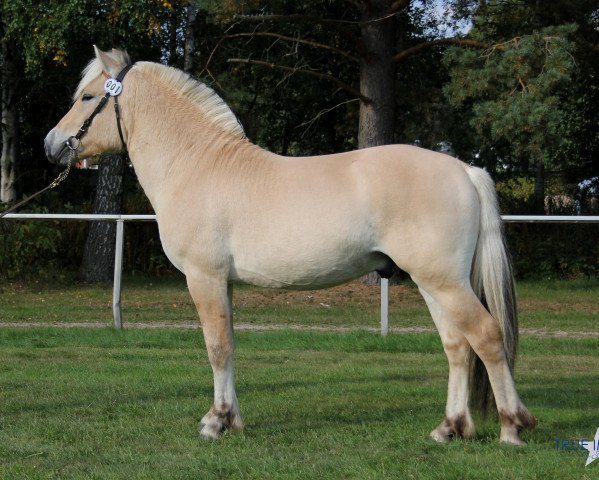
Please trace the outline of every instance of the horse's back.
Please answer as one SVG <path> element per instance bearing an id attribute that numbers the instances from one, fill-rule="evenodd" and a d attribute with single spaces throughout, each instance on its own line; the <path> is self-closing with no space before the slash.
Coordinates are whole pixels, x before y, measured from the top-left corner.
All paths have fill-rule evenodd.
<path id="1" fill-rule="evenodd" d="M 318 157 L 291 158 L 287 157 L 273 157 L 271 170 L 262 170 L 260 193 L 231 206 L 233 213 L 230 242 L 233 255 L 235 277 L 241 280 L 266 285 L 296 287 L 339 283 L 384 266 L 388 255 L 397 248 L 408 254 L 421 243 L 421 237 L 435 238 L 441 223 L 447 223 L 456 198 L 471 195 L 473 190 L 461 162 L 451 157 L 411 146 L 393 145 Z"/>

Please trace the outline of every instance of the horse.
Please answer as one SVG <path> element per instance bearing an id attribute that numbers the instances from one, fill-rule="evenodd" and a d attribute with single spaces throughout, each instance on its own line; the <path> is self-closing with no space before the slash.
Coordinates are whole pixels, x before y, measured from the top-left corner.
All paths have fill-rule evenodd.
<path id="1" fill-rule="evenodd" d="M 476 435 L 470 408 L 475 399 L 493 399 L 500 419 L 500 441 L 523 446 L 520 430 L 535 427 L 536 419 L 521 402 L 512 376 L 517 340 L 517 317 L 513 275 L 503 233 L 494 183 L 488 173 L 444 154 L 408 145 L 389 145 L 321 156 L 285 157 L 269 152 L 250 142 L 233 112 L 210 87 L 171 67 L 149 62 L 131 63 L 126 52 L 114 49 L 104 52 L 95 47 L 95 56 L 84 70 L 69 111 L 43 140 L 49 161 L 65 166 L 80 158 L 127 150 L 141 185 L 155 210 L 162 246 L 168 258 L 183 274 L 200 319 L 214 383 L 214 401 L 198 427 L 201 437 L 218 439 L 226 429 L 237 431 L 244 429 L 234 384 L 232 301 L 233 285 L 242 283 L 274 288 L 299 289 L 325 288 L 349 281 L 376 270 L 385 275 L 394 264 L 409 274 L 421 293 L 439 332 L 449 365 L 447 403 L 442 421 L 429 435 L 439 442 Z M 116 116 L 101 107 L 115 103 Z"/>

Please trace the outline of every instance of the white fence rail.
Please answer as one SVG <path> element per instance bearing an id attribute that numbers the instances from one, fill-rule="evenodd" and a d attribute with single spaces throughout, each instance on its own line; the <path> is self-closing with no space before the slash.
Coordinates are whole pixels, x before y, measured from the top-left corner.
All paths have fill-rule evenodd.
<path id="1" fill-rule="evenodd" d="M 82 221 L 115 221 L 117 226 L 115 245 L 115 257 L 112 307 L 115 329 L 123 329 L 121 302 L 122 264 L 124 229 L 124 223 L 130 221 L 156 221 L 156 215 L 82 214 L 20 214 L 7 214 L 3 219 L 26 220 L 59 220 Z M 506 215 L 501 218 L 506 223 L 568 223 L 572 224 L 591 223 L 599 223 L 599 216 L 555 216 L 533 215 Z M 387 279 L 381 279 L 381 335 L 386 336 L 389 331 L 388 311 L 389 283 Z"/>

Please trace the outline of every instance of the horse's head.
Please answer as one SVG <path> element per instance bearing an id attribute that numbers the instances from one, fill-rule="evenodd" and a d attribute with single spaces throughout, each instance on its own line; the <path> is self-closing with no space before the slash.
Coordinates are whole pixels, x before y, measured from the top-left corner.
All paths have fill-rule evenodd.
<path id="1" fill-rule="evenodd" d="M 123 148 L 117 125 L 113 104 L 116 98 L 111 97 L 107 99 L 108 104 L 98 114 L 94 116 L 87 132 L 81 137 L 76 137 L 81 127 L 88 118 L 92 117 L 95 110 L 106 94 L 105 85 L 108 78 L 115 78 L 124 67 L 129 64 L 129 58 L 126 52 L 114 49 L 110 52 L 103 52 L 94 46 L 96 56 L 87 66 L 83 72 L 81 81 L 73 97 L 73 104 L 70 110 L 48 134 L 45 139 L 45 149 L 49 160 L 53 163 L 68 165 L 73 159 L 72 151 L 76 151 L 78 157 L 85 158 L 103 153 L 120 152 Z"/>

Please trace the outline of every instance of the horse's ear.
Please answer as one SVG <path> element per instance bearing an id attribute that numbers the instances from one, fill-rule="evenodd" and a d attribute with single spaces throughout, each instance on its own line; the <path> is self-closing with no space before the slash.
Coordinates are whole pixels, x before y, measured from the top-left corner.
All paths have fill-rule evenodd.
<path id="1" fill-rule="evenodd" d="M 104 70 L 112 76 L 115 77 L 127 62 L 124 56 L 127 55 L 123 52 L 113 49 L 112 52 L 104 52 L 94 45 L 94 49 L 95 53 L 97 59 L 101 61 Z"/>

